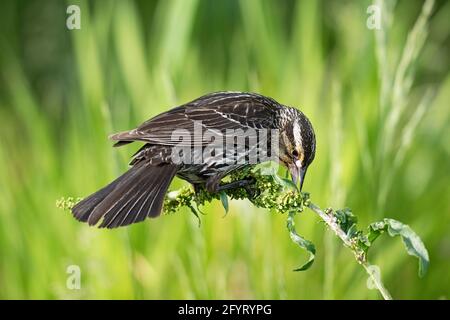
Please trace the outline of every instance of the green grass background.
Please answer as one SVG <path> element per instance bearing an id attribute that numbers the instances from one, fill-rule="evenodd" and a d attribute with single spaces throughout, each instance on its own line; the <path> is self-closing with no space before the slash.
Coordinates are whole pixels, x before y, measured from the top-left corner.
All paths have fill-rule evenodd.
<path id="1" fill-rule="evenodd" d="M 187 0 L 153 1 L 1 1 L 0 17 L 0 298 L 53 299 L 143 298 L 148 299 L 202 298 L 315 299 L 380 299 L 376 291 L 366 289 L 367 274 L 311 211 L 297 217 L 297 231 L 316 243 L 318 254 L 314 267 L 305 272 L 291 272 L 307 257 L 290 241 L 283 216 L 252 207 L 247 201 L 231 201 L 229 214 L 223 219 L 223 209 L 218 201 L 205 207 L 201 228 L 189 210 L 117 230 L 100 230 L 75 221 L 70 214 L 55 207 L 55 201 L 62 196 L 87 196 L 127 169 L 128 158 L 139 145 L 113 149 L 106 136 L 113 132 L 132 128 L 158 113 L 212 91 L 225 90 L 255 91 L 272 97 L 285 104 L 300 107 L 310 118 L 317 134 L 317 154 L 304 186 L 318 206 L 351 207 L 359 218 L 361 227 L 387 216 L 407 223 L 421 236 L 430 252 L 431 265 L 426 278 L 417 278 L 417 261 L 406 254 L 400 239 L 380 239 L 368 258 L 381 268 L 383 281 L 396 299 L 448 298 L 450 294 L 450 148 L 449 1 L 436 1 L 430 17 L 407 39 L 422 9 L 423 1 L 383 1 L 383 29 L 377 32 L 366 27 L 368 1 L 227 1 Z M 67 5 L 78 4 L 81 9 L 81 30 L 66 30 Z M 67 267 L 74 264 L 81 267 L 81 290 L 66 289 Z M 172 190 L 184 184 L 175 181 Z"/>

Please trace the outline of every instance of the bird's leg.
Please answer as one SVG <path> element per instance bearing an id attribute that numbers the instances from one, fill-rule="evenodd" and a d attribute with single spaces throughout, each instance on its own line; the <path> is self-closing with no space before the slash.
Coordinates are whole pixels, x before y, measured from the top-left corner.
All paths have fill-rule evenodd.
<path id="1" fill-rule="evenodd" d="M 247 180 L 243 179 L 245 180 L 239 180 L 223 184 L 219 185 L 217 188 L 217 192 L 234 189 L 245 187 L 254 182 L 255 181 L 249 180 L 251 179 Z"/>
<path id="2" fill-rule="evenodd" d="M 255 180 L 251 178 L 252 179 L 247 179 L 239 180 L 231 182 L 224 184 L 218 186 L 216 192 L 217 192 L 234 189 L 238 188 L 247 187 L 254 184 L 255 182 Z"/>
<path id="3" fill-rule="evenodd" d="M 202 185 L 200 184 L 192 184 L 194 191 L 195 194 L 198 195 L 202 188 Z"/>
<path id="4" fill-rule="evenodd" d="M 255 197 L 255 190 L 251 187 L 255 184 L 256 180 L 252 177 L 246 178 L 239 180 L 233 181 L 228 183 L 220 184 L 221 180 L 225 175 L 217 175 L 212 177 L 206 181 L 205 187 L 208 192 L 213 193 L 240 188 L 245 188 L 247 192 L 250 197 Z"/>

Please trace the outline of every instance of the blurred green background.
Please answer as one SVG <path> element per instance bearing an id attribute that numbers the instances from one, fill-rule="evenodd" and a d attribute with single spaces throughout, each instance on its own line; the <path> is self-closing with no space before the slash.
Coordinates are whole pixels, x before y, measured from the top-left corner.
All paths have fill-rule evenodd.
<path id="1" fill-rule="evenodd" d="M 428 3 L 423 10 L 423 1 L 380 1 L 382 29 L 373 31 L 366 26 L 370 1 L 210 1 L 206 0 L 134 1 L 2 1 L 0 3 L 0 298 L 66 299 L 133 298 L 157 299 L 193 298 L 322 299 L 379 299 L 378 292 L 367 288 L 365 272 L 311 211 L 296 218 L 298 231 L 316 244 L 318 256 L 312 268 L 305 272 L 292 272 L 307 256 L 290 241 L 283 216 L 252 207 L 247 201 L 232 201 L 226 218 L 218 200 L 204 208 L 201 228 L 189 210 L 117 230 L 99 230 L 76 221 L 71 214 L 55 207 L 55 201 L 63 196 L 87 196 L 126 170 L 129 157 L 139 146 L 135 144 L 114 150 L 106 137 L 112 132 L 130 129 L 158 113 L 212 91 L 227 90 L 251 91 L 271 96 L 282 103 L 301 108 L 311 119 L 317 135 L 317 154 L 304 186 L 318 206 L 351 207 L 360 220 L 360 227 L 387 216 L 407 223 L 421 236 L 430 252 L 431 266 L 425 278 L 417 278 L 417 261 L 406 254 L 400 239 L 380 239 L 368 258 L 381 268 L 383 280 L 395 299 L 434 299 L 450 297 L 450 86 L 449 63 L 450 1 Z M 81 30 L 66 29 L 67 5 L 78 4 L 81 10 Z M 81 290 L 68 290 L 66 267 L 77 264 L 81 269 Z M 177 179 L 172 190 L 184 184 Z"/>

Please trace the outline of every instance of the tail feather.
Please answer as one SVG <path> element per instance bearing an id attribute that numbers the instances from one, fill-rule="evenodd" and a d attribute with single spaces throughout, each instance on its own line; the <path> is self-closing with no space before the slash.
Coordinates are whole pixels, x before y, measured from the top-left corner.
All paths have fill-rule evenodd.
<path id="1" fill-rule="evenodd" d="M 98 227 L 114 228 L 142 221 L 147 217 L 157 217 L 161 214 L 165 194 L 170 184 L 176 173 L 177 169 L 175 165 L 152 166 L 146 163 L 139 163 L 134 166 L 128 171 L 107 186 L 93 194 L 76 205 L 72 210 L 74 217 L 79 220 L 94 225 L 103 219 Z"/>
<path id="2" fill-rule="evenodd" d="M 150 211 L 144 212 L 142 217 L 138 219 L 140 212 L 139 208 L 141 207 L 143 201 L 148 201 L 149 198 L 159 196 L 153 193 L 153 189 L 157 186 L 160 181 L 160 177 L 161 171 L 157 171 L 150 179 L 144 179 L 139 182 L 133 191 L 129 192 L 129 197 L 125 196 L 123 201 L 116 201 L 122 205 L 113 210 L 113 208 L 106 213 L 100 227 L 114 228 L 119 226 L 126 225 L 144 220 L 149 215 Z M 110 195 L 113 199 L 116 197 L 115 193 Z M 119 195 L 122 191 L 118 191 Z M 161 210 L 157 214 L 158 216 Z"/>
<path id="3" fill-rule="evenodd" d="M 154 217 L 158 216 L 163 207 L 154 206 L 155 199 L 164 199 L 165 191 L 164 195 L 160 195 L 156 190 L 162 187 L 167 191 L 167 188 L 164 183 L 152 185 L 138 200 L 134 208 L 136 210 L 133 215 L 129 214 L 123 220 L 125 224 L 129 224 L 144 220 L 147 216 Z M 156 179 L 163 179 L 162 174 Z"/>
<path id="4" fill-rule="evenodd" d="M 128 176 L 128 172 L 127 172 L 121 176 L 100 190 L 89 196 L 81 201 L 72 208 L 72 212 L 74 217 L 78 220 L 83 222 L 87 222 L 89 217 L 98 204 L 103 200 Z"/>
<path id="5" fill-rule="evenodd" d="M 123 207 L 127 205 L 128 201 L 132 201 L 134 197 L 138 195 L 140 190 L 143 190 L 143 183 L 146 177 L 145 170 L 147 166 L 140 165 L 133 167 L 124 174 L 128 176 L 120 182 L 93 210 L 88 220 L 89 225 L 94 225 L 98 223 L 102 217 L 114 217 Z M 150 165 L 148 170 L 151 170 Z M 149 177 L 150 179 L 154 177 Z"/>

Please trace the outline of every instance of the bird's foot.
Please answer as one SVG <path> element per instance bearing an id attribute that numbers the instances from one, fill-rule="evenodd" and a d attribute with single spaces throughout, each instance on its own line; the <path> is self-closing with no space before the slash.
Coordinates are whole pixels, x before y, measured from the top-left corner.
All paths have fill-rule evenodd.
<path id="1" fill-rule="evenodd" d="M 247 178 L 249 179 L 244 179 L 230 182 L 225 184 L 219 185 L 217 187 L 215 191 L 216 192 L 231 190 L 240 188 L 244 188 L 250 198 L 257 196 L 257 192 L 254 187 L 256 180 L 253 178 Z"/>

